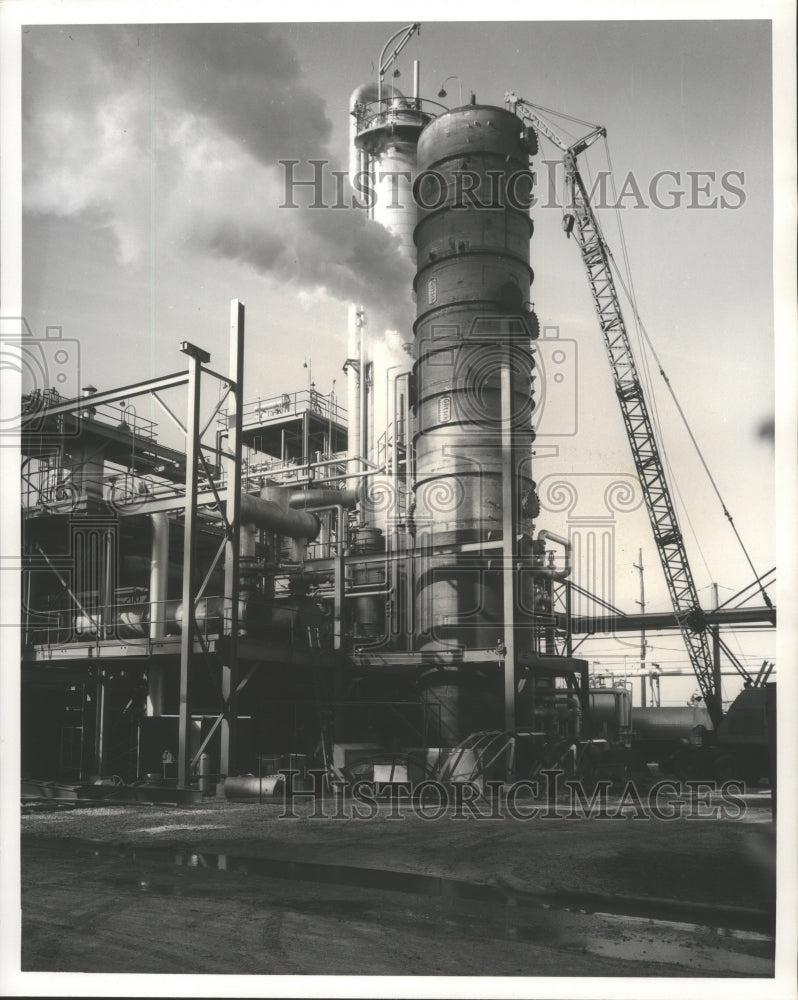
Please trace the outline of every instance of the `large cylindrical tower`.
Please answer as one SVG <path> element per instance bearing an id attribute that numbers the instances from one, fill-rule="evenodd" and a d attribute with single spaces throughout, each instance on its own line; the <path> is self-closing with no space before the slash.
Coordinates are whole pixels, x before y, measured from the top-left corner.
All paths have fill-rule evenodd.
<path id="1" fill-rule="evenodd" d="M 529 154 L 519 118 L 499 108 L 473 104 L 439 116 L 420 135 L 415 193 L 419 212 L 417 230 L 415 409 L 415 523 L 417 559 L 414 632 L 417 649 L 452 647 L 487 651 L 482 664 L 438 666 L 421 674 L 421 700 L 427 707 L 428 740 L 440 746 L 454 746 L 473 729 L 503 726 L 503 678 L 492 655 L 530 619 L 532 601 L 513 571 L 505 572 L 530 537 L 536 501 L 531 473 L 532 429 L 532 343 L 538 325 L 528 300 L 533 276 L 529 261 L 531 180 Z M 511 655 L 504 667 L 514 688 L 515 661 Z M 512 648 L 530 647 L 527 631 Z"/>
<path id="2" fill-rule="evenodd" d="M 417 264 L 415 489 L 417 546 L 429 554 L 417 585 L 415 631 L 419 645 L 456 644 L 471 648 L 495 647 L 504 621 L 502 573 L 494 542 L 502 538 L 504 512 L 511 503 L 513 531 L 522 533 L 534 507 L 534 484 L 531 477 L 532 341 L 538 326 L 528 302 L 533 274 L 528 260 L 532 225 L 527 209 L 531 187 L 529 155 L 519 118 L 499 108 L 473 105 L 452 110 L 431 122 L 421 134 L 418 147 L 419 174 L 415 185 L 420 217 L 415 233 Z M 509 497 L 503 470 L 509 462 L 513 487 Z M 490 543 L 494 543 L 492 561 L 485 556 Z"/>

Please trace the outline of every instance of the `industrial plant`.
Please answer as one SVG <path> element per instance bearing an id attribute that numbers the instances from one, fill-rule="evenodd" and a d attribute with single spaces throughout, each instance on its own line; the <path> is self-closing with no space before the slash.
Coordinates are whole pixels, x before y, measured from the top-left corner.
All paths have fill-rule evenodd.
<path id="1" fill-rule="evenodd" d="M 42 780 L 72 781 L 83 795 L 109 779 L 141 798 L 272 792 L 284 768 L 322 767 L 339 779 L 355 762 L 373 776 L 411 782 L 427 775 L 508 780 L 568 761 L 573 772 L 647 763 L 637 744 L 643 733 L 670 774 L 758 780 L 771 774 L 775 725 L 772 663 L 747 678 L 742 702 L 725 715 L 719 695 L 720 625 L 775 620 L 775 610 L 761 581 L 762 607 L 706 613 L 701 609 L 616 290 L 611 257 L 580 173 L 579 155 L 605 132 L 597 127 L 570 145 L 536 106 L 510 92 L 501 107 L 470 102 L 451 109 L 420 96 L 418 61 L 410 96 L 379 79 L 351 95 L 351 175 L 370 188 L 372 221 L 396 235 L 415 270 L 416 317 L 405 363 L 391 366 L 388 399 L 377 396 L 387 372 L 375 370 L 374 337 L 363 305 L 351 304 L 345 400 L 308 388 L 253 398 L 244 392 L 244 306 L 232 302 L 229 367 L 189 342 L 182 343 L 182 370 L 143 383 L 83 391 L 71 400 L 45 384 L 22 398 L 24 570 L 22 769 L 31 791 Z M 673 608 L 654 625 L 679 630 L 706 704 L 695 710 L 645 709 L 635 722 L 628 688 L 592 688 L 577 638 L 598 630 L 645 630 L 645 616 L 572 614 L 572 542 L 542 522 L 535 481 L 536 349 L 541 326 L 531 301 L 535 240 L 529 209 L 540 142 L 557 146 L 566 165 L 569 196 L 562 227 L 578 243 Z M 160 444 L 154 423 L 138 418 L 130 402 L 149 395 L 185 436 L 184 450 Z M 176 413 L 163 394 L 180 385 L 188 389 L 188 413 Z M 219 389 L 213 419 L 200 426 L 201 395 Z M 416 29 L 411 25 L 385 57 L 388 68 Z"/>
<path id="2" fill-rule="evenodd" d="M 388 38 L 371 81 L 356 87 L 340 115 L 350 128 L 346 196 L 372 227 L 385 229 L 413 276 L 404 293 L 413 327 L 386 332 L 367 300 L 348 303 L 348 328 L 325 351 L 345 343 L 332 391 L 319 389 L 306 358 L 307 382 L 245 365 L 249 313 L 238 297 L 229 302 L 228 356 L 212 355 L 190 331 L 178 331 L 159 353 L 160 374 L 144 381 L 62 388 L 69 354 L 56 335 L 40 341 L 21 329 L 22 368 L 29 380 L 21 403 L 21 774 L 23 802 L 82 806 L 283 807 L 293 816 L 291 798 L 360 803 L 365 782 L 373 814 L 401 803 L 423 811 L 427 791 L 476 812 L 554 799 L 551 775 L 576 783 L 580 795 L 623 795 L 663 778 L 677 797 L 696 780 L 765 802 L 769 822 L 776 816 L 776 687 L 773 661 L 754 668 L 727 641 L 726 628 L 775 625 L 774 571 L 754 566 L 719 493 L 718 498 L 752 570 L 748 587 L 710 603 L 699 594 L 631 327 L 640 320 L 599 219 L 582 157 L 607 129 L 561 116 L 510 89 L 500 97 L 425 88 L 419 60 L 400 82 L 395 65 L 420 28 L 413 22 Z M 536 247 L 534 207 L 544 158 L 563 170 L 562 239 L 570 241 L 574 285 L 590 297 L 613 391 L 605 406 L 623 419 L 629 468 L 645 514 L 671 605 L 669 611 L 623 610 L 591 588 L 584 562 L 602 557 L 541 501 L 538 434 L 555 377 L 535 300 L 535 282 L 548 263 Z M 666 630 L 699 694 L 688 704 L 662 705 L 658 694 L 672 679 L 646 657 L 645 635 Z M 602 634 L 644 640 L 631 677 L 600 675 L 583 643 Z M 295 165 L 288 197 L 314 197 L 305 163 Z M 725 700 L 720 677 L 732 673 L 742 690 Z"/>

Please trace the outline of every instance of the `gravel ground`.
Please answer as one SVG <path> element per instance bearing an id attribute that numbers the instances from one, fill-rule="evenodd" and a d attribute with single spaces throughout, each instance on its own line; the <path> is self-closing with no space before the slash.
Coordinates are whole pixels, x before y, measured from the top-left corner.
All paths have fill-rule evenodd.
<path id="1" fill-rule="evenodd" d="M 479 821 L 471 817 L 455 819 L 452 812 L 432 823 L 405 809 L 399 819 L 384 808 L 370 821 L 328 817 L 283 818 L 280 805 L 210 799 L 193 807 L 154 806 L 30 807 L 20 821 L 24 844 L 30 838 L 79 840 L 127 847 L 153 845 L 172 849 L 396 870 L 511 886 L 529 892 L 584 892 L 668 899 L 708 905 L 771 909 L 775 898 L 775 838 L 766 802 L 755 803 L 743 820 L 683 818 L 668 821 L 551 819 Z"/>
<path id="2" fill-rule="evenodd" d="M 281 817 L 282 804 L 208 799 L 194 806 L 25 804 L 21 821 L 22 973 L 113 973 L 120 985 L 132 973 L 201 974 L 258 976 L 267 996 L 272 976 L 287 975 L 302 996 L 302 976 L 497 977 L 513 995 L 535 995 L 540 977 L 582 977 L 576 996 L 593 996 L 587 983 L 613 977 L 632 983 L 653 977 L 686 981 L 718 977 L 765 977 L 773 975 L 773 944 L 770 923 L 775 898 L 774 839 L 768 800 L 754 796 L 740 819 L 606 820 L 457 818 L 451 810 L 433 823 L 406 808 L 393 814 L 385 805 L 368 821 L 336 817 L 342 810 L 331 801 L 324 816 Z M 389 977 L 369 995 L 395 996 Z M 241 995 L 234 985 L 219 993 L 193 995 Z M 135 976 L 123 995 L 138 995 Z M 332 978 L 328 995 L 342 995 Z"/>

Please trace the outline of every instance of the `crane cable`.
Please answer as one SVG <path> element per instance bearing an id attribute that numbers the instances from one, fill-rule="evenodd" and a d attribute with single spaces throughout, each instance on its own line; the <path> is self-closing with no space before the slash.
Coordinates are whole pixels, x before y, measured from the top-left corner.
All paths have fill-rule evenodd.
<path id="1" fill-rule="evenodd" d="M 694 541 L 709 578 L 714 578 L 683 497 L 667 451 L 647 356 L 642 347 L 641 324 L 633 282 L 628 250 L 622 223 L 611 155 L 606 135 L 603 135 L 603 141 L 615 213 L 616 221 L 628 285 L 624 284 L 605 237 L 600 234 L 608 254 L 632 307 L 636 334 L 641 347 L 640 353 L 642 374 L 647 388 L 652 418 L 652 429 L 656 436 L 663 463 L 667 470 L 679 501 L 682 513 L 688 524 Z"/>
<path id="2" fill-rule="evenodd" d="M 773 605 L 757 573 L 752 561 L 707 464 L 673 388 L 665 372 L 639 314 L 633 290 L 628 287 L 609 246 L 602 236 L 602 241 L 617 277 L 631 305 L 636 326 L 648 346 L 671 396 L 701 463 L 717 496 L 724 514 L 729 522 L 751 570 L 759 585 L 766 606 L 772 609 Z M 537 110 L 592 128 L 598 127 L 593 123 L 529 102 L 524 102 Z M 618 223 L 623 251 L 629 277 L 629 286 L 632 286 L 631 275 L 623 230 L 618 216 Z M 610 174 L 610 178 L 615 198 L 615 187 L 608 142 L 605 135 L 603 136 Z M 654 393 L 650 392 L 655 414 L 656 408 Z M 695 536 L 694 530 L 688 514 L 686 515 Z M 644 371 L 648 374 L 644 354 Z M 662 442 L 662 434 L 660 429 L 660 445 Z M 682 506 L 686 513 L 686 508 L 682 499 Z M 706 567 L 706 559 L 702 556 Z M 672 472 L 671 479 L 675 482 Z"/>
<path id="3" fill-rule="evenodd" d="M 757 580 L 759 576 L 754 566 L 752 560 L 714 479 L 668 377 L 659 359 L 648 334 L 642 322 L 638 320 L 644 338 L 658 367 L 659 372 L 665 383 L 697 454 L 718 499 L 723 512 L 729 523 L 752 572 Z M 760 582 L 760 591 L 767 607 L 772 609 L 773 605 L 768 594 Z M 629 294 L 625 287 L 621 275 L 619 279 L 627 295 Z M 617 266 L 610 252 L 611 260 L 617 271 Z"/>
<path id="4" fill-rule="evenodd" d="M 636 323 L 650 351 L 669 392 L 704 469 L 719 501 L 723 511 L 736 537 L 751 570 L 756 579 L 760 579 L 751 559 L 700 448 L 668 377 L 662 365 L 638 311 L 634 294 L 627 285 L 610 248 L 605 242 L 605 248 L 621 285 L 630 303 Z M 760 591 L 767 607 L 772 609 L 773 605 L 760 581 Z M 626 256 L 625 242 L 622 237 L 622 245 Z M 609 163 L 609 148 L 607 144 L 607 154 Z"/>

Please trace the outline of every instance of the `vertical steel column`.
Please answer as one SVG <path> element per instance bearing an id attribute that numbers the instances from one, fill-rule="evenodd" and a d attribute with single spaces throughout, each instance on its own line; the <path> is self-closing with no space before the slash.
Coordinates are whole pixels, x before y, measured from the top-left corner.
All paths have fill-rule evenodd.
<path id="1" fill-rule="evenodd" d="M 102 634 L 104 639 L 113 638 L 113 598 L 115 590 L 114 583 L 115 566 L 114 561 L 114 543 L 115 539 L 114 532 L 108 528 L 104 533 L 105 558 L 104 562 L 103 589 L 102 597 L 104 608 L 102 615 L 102 628 L 98 630 L 98 635 Z"/>
<path id="2" fill-rule="evenodd" d="M 346 527 L 346 512 L 343 505 L 338 505 L 336 509 L 337 514 L 336 531 L 336 550 L 334 564 L 334 627 L 333 646 L 334 650 L 341 650 L 343 643 L 344 613 L 344 592 L 345 582 L 344 559 L 344 539 Z"/>
<path id="3" fill-rule="evenodd" d="M 95 722 L 94 745 L 95 773 L 100 776 L 104 776 L 105 727 L 105 705 L 106 687 L 103 670 L 98 670 L 95 698 Z"/>
<path id="4" fill-rule="evenodd" d="M 515 696 L 515 585 L 514 576 L 515 548 L 514 514 L 515 510 L 515 485 L 516 471 L 513 460 L 512 435 L 512 373 L 510 349 L 508 348 L 502 361 L 501 376 L 501 442 L 502 464 L 502 537 L 504 652 L 504 685 L 505 731 L 515 730 L 516 711 Z M 508 781 L 513 779 L 508 772 Z"/>
<path id="5" fill-rule="evenodd" d="M 24 582 L 24 605 L 23 609 L 24 617 L 24 646 L 29 646 L 32 642 L 31 613 L 32 591 L 32 581 L 33 573 L 29 568 L 23 571 L 22 577 Z"/>
<path id="6" fill-rule="evenodd" d="M 364 315 L 360 320 L 359 341 L 359 389 L 358 404 L 359 412 L 358 435 L 358 455 L 361 460 L 360 469 L 364 471 L 367 467 L 366 463 L 368 443 L 367 406 L 367 390 L 366 335 L 365 330 L 366 320 Z M 361 524 L 365 523 L 363 511 L 363 505 L 361 505 Z M 368 482 L 364 480 L 364 491 Z"/>
<path id="7" fill-rule="evenodd" d="M 192 666 L 195 628 L 194 581 L 195 563 L 194 540 L 197 516 L 198 460 L 201 427 L 200 420 L 201 359 L 195 354 L 189 352 L 187 429 L 186 440 L 186 482 L 183 565 L 182 611 L 178 749 L 178 788 L 189 788 L 191 779 L 191 760 L 190 747 Z"/>
<path id="8" fill-rule="evenodd" d="M 566 646 L 565 651 L 567 656 L 573 656 L 572 615 L 572 591 L 570 581 L 565 580 L 565 606 L 566 628 Z"/>
<path id="9" fill-rule="evenodd" d="M 230 319 L 230 347 L 229 376 L 236 383 L 229 394 L 227 455 L 225 459 L 227 488 L 226 515 L 229 526 L 225 565 L 224 624 L 227 641 L 225 661 L 222 665 L 222 695 L 227 708 L 221 724 L 220 774 L 227 777 L 234 757 L 237 713 L 238 660 L 237 648 L 238 642 L 240 594 L 240 516 L 242 444 L 241 438 L 242 426 L 245 310 L 243 303 L 234 298 L 231 302 Z"/>

